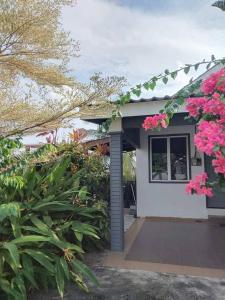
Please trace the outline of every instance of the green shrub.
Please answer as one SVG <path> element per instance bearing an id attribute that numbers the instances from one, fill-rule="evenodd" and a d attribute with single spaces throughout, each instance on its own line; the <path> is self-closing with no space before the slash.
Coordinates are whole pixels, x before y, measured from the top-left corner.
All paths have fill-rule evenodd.
<path id="1" fill-rule="evenodd" d="M 0 299 L 13 299 L 20 300 L 27 299 L 27 294 L 36 289 L 52 287 L 56 287 L 63 298 L 65 284 L 69 281 L 75 282 L 80 287 L 87 290 L 86 279 L 87 277 L 97 285 L 98 283 L 91 271 L 83 262 L 84 250 L 88 251 L 93 247 L 99 246 L 107 240 L 108 234 L 108 219 L 107 206 L 105 202 L 89 193 L 83 176 L 82 169 L 89 158 L 80 147 L 69 145 L 64 145 L 60 147 L 48 146 L 40 149 L 37 153 L 13 160 L 8 160 L 2 168 L 0 180 Z M 7 152 L 8 157 L 11 154 Z"/>

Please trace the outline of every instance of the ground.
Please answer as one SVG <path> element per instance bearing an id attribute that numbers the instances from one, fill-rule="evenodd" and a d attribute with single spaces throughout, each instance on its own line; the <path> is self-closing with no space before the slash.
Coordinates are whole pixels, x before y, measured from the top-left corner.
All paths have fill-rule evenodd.
<path id="1" fill-rule="evenodd" d="M 152 272 L 137 270 L 130 270 L 115 268 L 109 268 L 101 266 L 100 259 L 101 255 L 91 256 L 91 261 L 89 261 L 100 283 L 100 288 L 93 287 L 91 286 L 89 294 L 82 292 L 74 285 L 68 286 L 64 299 L 67 300 L 148 300 L 225 300 L 225 279 L 197 277 Z M 47 293 L 40 293 L 31 296 L 31 300 L 55 300 L 60 298 L 55 291 L 50 291 Z M 93 257 L 95 257 L 95 262 L 93 261 Z"/>

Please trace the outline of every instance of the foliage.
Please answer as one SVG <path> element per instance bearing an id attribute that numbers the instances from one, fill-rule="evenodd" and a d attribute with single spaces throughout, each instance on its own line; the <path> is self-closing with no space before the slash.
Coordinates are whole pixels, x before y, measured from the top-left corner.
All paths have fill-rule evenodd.
<path id="1" fill-rule="evenodd" d="M 135 181 L 135 153 L 133 152 L 127 152 L 123 154 L 123 178 L 124 182 Z"/>
<path id="2" fill-rule="evenodd" d="M 16 160 L 11 159 L 9 166 L 5 170 L 6 162 L 2 173 L 4 178 L 8 178 L 12 172 L 14 178 L 23 178 L 22 184 L 18 186 L 11 184 L 6 185 L 3 179 L 0 183 L 0 286 L 0 299 L 27 299 L 28 294 L 34 290 L 41 288 L 56 287 L 63 298 L 64 288 L 68 281 L 74 282 L 80 287 L 86 290 L 88 289 L 85 278 L 89 278 L 94 284 L 99 284 L 91 271 L 83 262 L 84 251 L 104 242 L 108 236 L 108 223 L 107 206 L 104 201 L 98 199 L 98 193 L 94 202 L 92 199 L 93 194 L 88 193 L 88 188 L 84 186 L 85 182 L 81 171 L 88 157 L 81 146 L 74 144 L 57 146 L 47 145 L 33 154 L 25 155 Z M 15 145 L 5 138 L 5 143 L 12 151 Z M 10 155 L 6 151 L 6 157 Z"/>
<path id="3" fill-rule="evenodd" d="M 119 99 L 116 101 L 116 105 L 111 114 L 111 117 L 107 119 L 103 125 L 102 129 L 107 131 L 112 121 L 121 116 L 121 112 L 120 111 L 123 106 L 130 102 L 133 97 L 139 97 L 143 91 L 154 91 L 157 85 L 161 83 L 167 84 L 169 80 L 176 80 L 178 73 L 183 72 L 187 75 L 191 70 L 197 71 L 200 66 L 205 66 L 207 70 L 211 67 L 218 64 L 225 64 L 225 57 L 217 59 L 213 54 L 209 60 L 203 59 L 202 61 L 192 64 L 186 64 L 178 69 L 174 70 L 169 70 L 167 69 L 163 72 L 157 75 L 152 77 L 147 81 L 143 83 L 138 84 L 134 87 L 133 87 L 128 91 L 120 95 Z M 184 98 L 189 96 L 192 90 L 196 90 L 196 86 L 199 86 L 199 81 L 194 84 L 190 86 L 190 91 L 187 89 L 179 91 L 174 97 L 174 98 L 167 102 L 165 109 L 166 109 L 167 114 L 172 116 L 177 110 L 184 102 Z M 192 78 L 189 83 L 192 84 L 193 80 Z"/>
<path id="4" fill-rule="evenodd" d="M 62 8 L 67 5 L 73 5 L 74 0 L 34 0 L 30 1 L 22 0 L 1 0 L 0 11 L 0 63 L 1 67 L 0 80 L 0 107 L 1 123 L 0 136 L 11 136 L 25 132 L 39 132 L 48 129 L 55 129 L 61 126 L 66 126 L 71 118 L 78 117 L 85 113 L 93 113 L 93 107 L 100 112 L 104 110 L 108 111 L 112 106 L 108 100 L 119 92 L 125 83 L 124 79 L 115 76 L 104 78 L 95 73 L 87 84 L 81 83 L 69 76 L 68 63 L 70 59 L 79 54 L 78 43 L 73 40 L 68 32 L 63 29 L 60 21 Z"/>

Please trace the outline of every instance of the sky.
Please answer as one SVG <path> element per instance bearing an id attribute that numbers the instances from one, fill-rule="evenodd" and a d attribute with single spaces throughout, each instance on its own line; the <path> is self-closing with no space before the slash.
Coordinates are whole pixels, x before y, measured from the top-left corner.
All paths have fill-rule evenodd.
<path id="1" fill-rule="evenodd" d="M 80 42 L 80 56 L 72 60 L 71 64 L 74 74 L 79 80 L 86 81 L 95 72 L 101 72 L 105 75 L 125 76 L 130 86 L 145 81 L 153 75 L 160 73 L 167 68 L 176 69 L 178 66 L 208 58 L 213 54 L 217 57 L 223 56 L 225 43 L 225 13 L 217 8 L 211 6 L 214 0 L 89 0 L 77 0 L 77 4 L 73 7 L 64 9 L 62 19 L 64 28 L 70 31 L 72 37 Z M 169 85 L 164 89 L 160 88 L 160 93 L 169 94 L 175 92 L 178 86 L 185 84 L 190 79 L 183 74 L 178 79 L 174 85 Z"/>
<path id="2" fill-rule="evenodd" d="M 61 21 L 63 26 L 80 45 L 79 57 L 72 59 L 69 66 L 72 75 L 81 81 L 86 82 L 94 72 L 101 72 L 105 76 L 124 76 L 129 83 L 129 87 L 145 81 L 152 76 L 160 73 L 166 69 L 175 69 L 184 64 L 196 62 L 206 58 L 210 58 L 213 53 L 218 58 L 224 56 L 225 36 L 225 13 L 211 5 L 215 0 L 78 0 L 76 5 L 63 9 Z M 176 81 L 160 87 L 151 94 L 144 94 L 144 98 L 156 95 L 171 95 L 188 82 L 191 77 L 181 73 Z M 76 127 L 91 127 L 77 120 Z"/>

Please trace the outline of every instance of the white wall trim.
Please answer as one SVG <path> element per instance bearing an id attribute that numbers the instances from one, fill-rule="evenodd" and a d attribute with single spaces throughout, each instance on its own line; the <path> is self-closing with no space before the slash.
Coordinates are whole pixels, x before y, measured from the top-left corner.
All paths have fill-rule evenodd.
<path id="1" fill-rule="evenodd" d="M 225 209 L 218 209 L 208 208 L 207 211 L 208 211 L 208 215 L 211 216 L 225 216 Z"/>

